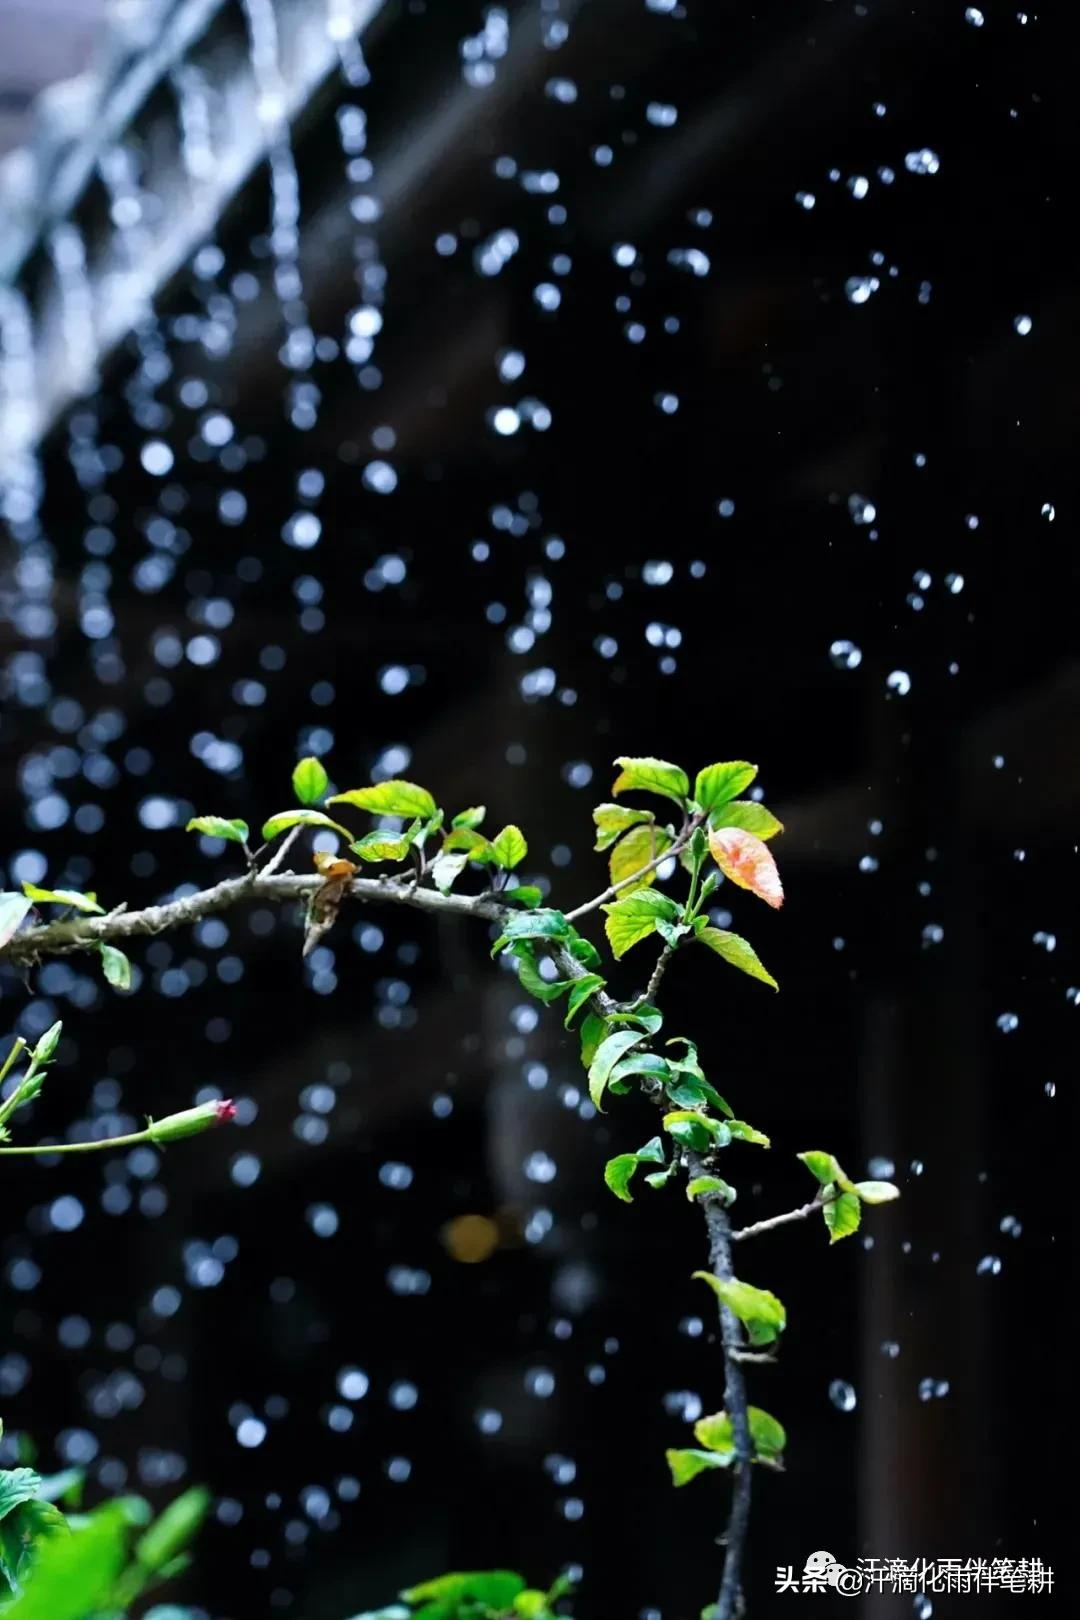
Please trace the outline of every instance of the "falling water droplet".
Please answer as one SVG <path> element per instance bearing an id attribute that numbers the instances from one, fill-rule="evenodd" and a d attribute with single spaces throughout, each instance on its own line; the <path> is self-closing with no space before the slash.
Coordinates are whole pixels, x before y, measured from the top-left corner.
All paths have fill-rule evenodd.
<path id="1" fill-rule="evenodd" d="M 854 1410 L 857 1404 L 857 1396 L 854 1387 L 844 1380 L 836 1379 L 829 1384 L 829 1398 L 832 1404 L 840 1411 L 847 1412 Z"/>
<path id="2" fill-rule="evenodd" d="M 900 696 L 905 696 L 909 694 L 911 689 L 911 676 L 904 670 L 894 670 L 886 677 L 886 685 L 889 690 Z"/>
<path id="3" fill-rule="evenodd" d="M 863 653 L 852 641 L 845 639 L 835 640 L 830 646 L 829 655 L 831 660 L 835 667 L 846 670 L 854 670 L 861 664 Z"/>
<path id="4" fill-rule="evenodd" d="M 998 1275 L 1002 1268 L 1002 1261 L 998 1256 L 986 1255 L 977 1263 L 976 1270 L 977 1275 Z"/>
<path id="5" fill-rule="evenodd" d="M 904 160 L 905 167 L 910 173 L 920 175 L 934 175 L 940 170 L 940 158 L 932 149 L 924 147 L 907 153 Z"/>

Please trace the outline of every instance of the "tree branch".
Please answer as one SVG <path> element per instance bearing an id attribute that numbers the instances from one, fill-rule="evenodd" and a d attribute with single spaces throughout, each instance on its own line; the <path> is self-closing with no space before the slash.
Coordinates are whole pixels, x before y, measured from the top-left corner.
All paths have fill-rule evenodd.
<path id="1" fill-rule="evenodd" d="M 815 1213 L 820 1212 L 825 1205 L 834 1201 L 839 1194 L 835 1194 L 819 1197 L 796 1209 L 761 1221 L 740 1229 L 732 1233 L 732 1241 L 737 1242 L 780 1227 L 787 1224 L 803 1220 Z"/>
<path id="2" fill-rule="evenodd" d="M 664 851 L 632 874 L 609 887 L 593 899 L 566 913 L 567 920 L 571 922 L 595 910 L 616 896 L 624 889 L 638 882 L 670 858 L 677 857 L 688 841 L 691 827 Z"/>
<path id="3" fill-rule="evenodd" d="M 224 880 L 213 887 L 135 911 L 123 911 L 96 917 L 83 916 L 28 928 L 13 936 L 0 951 L 0 964 L 32 965 L 45 958 L 96 948 L 99 944 L 155 935 L 196 922 L 239 905 L 261 902 L 276 904 L 306 901 L 324 882 L 317 872 L 310 875 L 251 873 Z M 348 897 L 363 903 L 395 903 L 439 915 L 458 915 L 500 921 L 509 909 L 487 896 L 445 895 L 434 889 L 423 889 L 396 877 L 354 878 L 346 891 Z"/>

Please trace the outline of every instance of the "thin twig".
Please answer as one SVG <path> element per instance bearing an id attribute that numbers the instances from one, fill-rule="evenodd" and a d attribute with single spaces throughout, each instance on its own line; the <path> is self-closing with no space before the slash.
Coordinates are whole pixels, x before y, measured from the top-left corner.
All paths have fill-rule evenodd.
<path id="1" fill-rule="evenodd" d="M 825 1204 L 833 1202 L 837 1194 L 817 1198 L 796 1209 L 755 1223 L 740 1229 L 732 1233 L 732 1240 L 737 1242 L 780 1227 L 787 1224 L 803 1220 L 815 1213 L 820 1212 Z"/>
<path id="2" fill-rule="evenodd" d="M 658 958 L 643 997 L 644 1003 L 652 1003 L 658 990 L 669 962 L 674 954 L 676 947 L 669 944 L 665 944 Z"/>
<path id="3" fill-rule="evenodd" d="M 595 910 L 613 898 L 624 889 L 638 882 L 670 858 L 677 857 L 688 840 L 689 833 L 678 839 L 661 854 L 627 877 L 610 886 L 593 899 L 566 913 L 567 921 L 572 921 Z"/>
<path id="4" fill-rule="evenodd" d="M 288 853 L 303 829 L 303 824 L 298 824 L 289 831 L 277 850 L 258 875 L 263 879 L 269 878 L 280 870 Z"/>

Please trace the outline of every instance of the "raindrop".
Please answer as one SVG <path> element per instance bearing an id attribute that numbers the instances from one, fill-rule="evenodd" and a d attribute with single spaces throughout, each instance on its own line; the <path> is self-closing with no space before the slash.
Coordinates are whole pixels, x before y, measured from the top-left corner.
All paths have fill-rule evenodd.
<path id="1" fill-rule="evenodd" d="M 850 303 L 860 305 L 866 303 L 881 284 L 876 276 L 852 276 L 847 279 L 844 286 L 845 294 Z"/>
<path id="2" fill-rule="evenodd" d="M 933 1606 L 931 1600 L 924 1594 L 917 1594 L 913 1601 L 913 1611 L 917 1620 L 929 1620 L 933 1613 Z"/>
<path id="3" fill-rule="evenodd" d="M 998 1256 L 986 1255 L 977 1263 L 976 1270 L 977 1275 L 998 1275 L 1002 1268 L 1002 1261 Z"/>
<path id="4" fill-rule="evenodd" d="M 996 1020 L 996 1027 L 1004 1033 L 1012 1033 L 1019 1027 L 1020 1021 L 1019 1016 L 1013 1012 L 1007 1012 L 998 1016 Z"/>
<path id="5" fill-rule="evenodd" d="M 976 7 L 967 7 L 964 14 L 966 21 L 971 25 L 977 28 L 983 27 L 985 20 L 984 13 Z"/>
<path id="6" fill-rule="evenodd" d="M 835 640 L 830 646 L 829 657 L 836 668 L 846 670 L 854 670 L 861 664 L 863 655 L 860 648 L 851 641 L 844 639 Z"/>
<path id="7" fill-rule="evenodd" d="M 1044 503 L 1041 509 L 1040 514 L 1045 521 L 1049 522 L 1053 522 L 1056 516 L 1055 507 L 1050 503 Z"/>
<path id="8" fill-rule="evenodd" d="M 904 161 L 905 167 L 910 173 L 920 175 L 935 175 L 940 169 L 940 159 L 937 153 L 927 147 L 906 153 Z"/>
<path id="9" fill-rule="evenodd" d="M 840 1379 L 834 1379 L 829 1386 L 829 1398 L 832 1404 L 840 1411 L 847 1412 L 854 1410 L 857 1404 L 857 1396 L 854 1387 L 849 1383 Z"/>
<path id="10" fill-rule="evenodd" d="M 905 696 L 909 694 L 911 689 L 911 677 L 905 670 L 895 670 L 886 677 L 886 685 L 889 691 L 893 692 L 900 696 Z"/>
<path id="11" fill-rule="evenodd" d="M 1014 318 L 1013 325 L 1015 330 L 1019 335 L 1026 336 L 1032 331 L 1033 325 L 1033 321 L 1031 316 L 1026 314 L 1021 314 Z"/>

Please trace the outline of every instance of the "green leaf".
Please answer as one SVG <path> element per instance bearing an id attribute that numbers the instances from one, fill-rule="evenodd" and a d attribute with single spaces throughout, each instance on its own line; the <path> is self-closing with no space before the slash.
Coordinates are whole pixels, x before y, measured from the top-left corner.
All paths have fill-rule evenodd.
<path id="1" fill-rule="evenodd" d="M 571 1027 L 573 1020 L 581 1007 L 587 1004 L 593 994 L 604 986 L 606 982 L 600 974 L 590 973 L 579 979 L 574 981 L 570 994 L 564 1024 L 567 1029 Z"/>
<path id="2" fill-rule="evenodd" d="M 650 1187 L 656 1189 L 662 1188 L 671 1178 L 678 1167 L 673 1160 L 664 1170 L 647 1175 L 645 1179 Z"/>
<path id="3" fill-rule="evenodd" d="M 502 1611 L 510 1607 L 516 1598 L 527 1586 L 521 1575 L 508 1571 L 496 1570 L 492 1571 L 445 1575 L 405 1591 L 400 1595 L 410 1603 L 417 1604 L 430 1601 L 455 1603 L 466 1600 L 485 1605 L 497 1611 Z"/>
<path id="4" fill-rule="evenodd" d="M 665 1130 L 681 1145 L 699 1152 L 705 1151 L 710 1148 L 726 1146 L 730 1141 L 730 1133 L 726 1124 L 694 1110 L 679 1110 L 666 1113 L 662 1122 Z"/>
<path id="5" fill-rule="evenodd" d="M 622 1030 L 606 1036 L 600 1044 L 589 1068 L 588 1079 L 590 1096 L 594 1105 L 602 1112 L 601 1100 L 612 1071 L 618 1062 L 628 1051 L 646 1037 L 640 1031 Z"/>
<path id="6" fill-rule="evenodd" d="M 444 894 L 449 893 L 454 883 L 467 864 L 469 858 L 467 854 L 440 853 L 432 862 L 430 872 L 435 887 Z"/>
<path id="7" fill-rule="evenodd" d="M 9 891 L 0 893 L 0 948 L 7 944 L 16 932 L 32 905 L 31 900 L 22 894 Z"/>
<path id="8" fill-rule="evenodd" d="M 351 841 L 349 846 L 351 851 L 359 856 L 361 860 L 369 863 L 383 861 L 400 862 L 406 858 L 420 830 L 420 821 L 414 821 L 410 827 L 399 833 L 380 828 L 363 835 L 360 839 Z"/>
<path id="9" fill-rule="evenodd" d="M 653 1136 L 644 1146 L 637 1151 L 638 1162 L 665 1164 L 665 1158 L 663 1145 L 660 1136 Z"/>
<path id="10" fill-rule="evenodd" d="M 734 800 L 713 811 L 709 818 L 711 828 L 738 827 L 766 841 L 783 831 L 783 824 L 763 805 L 754 801 Z"/>
<path id="11" fill-rule="evenodd" d="M 490 859 L 490 844 L 484 836 L 473 829 L 465 827 L 453 828 L 445 837 L 442 847 L 442 853 L 463 852 L 470 859 L 479 861 Z"/>
<path id="12" fill-rule="evenodd" d="M 213 815 L 193 817 L 186 825 L 186 831 L 194 831 L 211 837 L 239 843 L 246 843 L 250 835 L 250 828 L 243 819 L 230 819 Z"/>
<path id="13" fill-rule="evenodd" d="M 734 1450 L 728 1455 L 712 1451 L 682 1448 L 667 1450 L 666 1455 L 672 1477 L 673 1484 L 677 1487 L 685 1485 L 706 1470 L 727 1467 L 734 1461 Z"/>
<path id="14" fill-rule="evenodd" d="M 119 1504 L 108 1504 L 93 1514 L 69 1536 L 49 1536 L 43 1540 L 33 1573 L 22 1594 L 4 1609 L 4 1620 L 83 1620 L 107 1605 L 107 1597 L 125 1561 L 126 1518 Z"/>
<path id="15" fill-rule="evenodd" d="M 595 807 L 592 813 L 597 829 L 597 838 L 594 847 L 597 852 L 605 851 L 630 828 L 654 820 L 653 811 L 606 803 Z"/>
<path id="16" fill-rule="evenodd" d="M 703 1175 L 695 1178 L 688 1183 L 686 1190 L 686 1196 L 692 1203 L 697 1197 L 718 1196 L 728 1205 L 734 1202 L 737 1195 L 734 1189 L 723 1179 L 712 1175 Z"/>
<path id="17" fill-rule="evenodd" d="M 503 933 L 492 948 L 492 955 L 496 955 L 508 941 L 520 938 L 542 938 L 565 939 L 574 932 L 562 912 L 547 907 L 512 914 L 505 919 Z"/>
<path id="18" fill-rule="evenodd" d="M 292 785 L 296 798 L 301 805 L 312 805 L 317 803 L 326 792 L 329 782 L 327 773 L 320 760 L 311 755 L 300 760 L 295 767 L 292 774 Z"/>
<path id="19" fill-rule="evenodd" d="M 624 1080 L 631 1076 L 643 1076 L 663 1082 L 670 1078 L 670 1066 L 665 1058 L 652 1052 L 633 1052 L 617 1064 L 609 1077 L 609 1083 Z"/>
<path id="20" fill-rule="evenodd" d="M 88 913 L 103 914 L 104 909 L 97 901 L 95 895 L 67 889 L 57 890 L 42 888 L 24 881 L 23 892 L 34 903 L 49 903 L 67 906 Z"/>
<path id="21" fill-rule="evenodd" d="M 758 767 L 745 761 L 733 761 L 706 766 L 697 774 L 694 792 L 695 800 L 705 812 L 710 812 L 736 798 L 757 776 Z"/>
<path id="22" fill-rule="evenodd" d="M 538 887 L 530 885 L 523 885 L 504 890 L 502 896 L 503 900 L 514 901 L 528 908 L 533 909 L 541 905 L 543 898 L 543 892 Z"/>
<path id="23" fill-rule="evenodd" d="M 612 787 L 613 795 L 636 790 L 652 792 L 673 800 L 682 807 L 689 795 L 689 780 L 684 771 L 668 762 L 649 757 L 632 758 L 623 756 L 616 759 L 614 763 L 620 767 L 620 773 Z"/>
<path id="24" fill-rule="evenodd" d="M 764 966 L 750 944 L 739 935 L 707 925 L 698 931 L 697 938 L 735 967 L 770 986 L 775 990 L 779 989 L 778 983 Z"/>
<path id="25" fill-rule="evenodd" d="M 619 959 L 634 945 L 656 930 L 658 920 L 673 922 L 680 916 L 680 908 L 668 897 L 650 889 L 638 889 L 616 902 L 606 904 L 603 908 L 606 914 L 605 930 L 615 958 Z"/>
<path id="26" fill-rule="evenodd" d="M 632 1197 L 628 1189 L 630 1182 L 638 1167 L 640 1157 L 635 1153 L 623 1153 L 607 1161 L 604 1173 L 605 1182 L 616 1197 L 626 1202 L 632 1202 Z"/>
<path id="27" fill-rule="evenodd" d="M 212 1499 L 208 1491 L 199 1486 L 184 1492 L 167 1506 L 135 1544 L 135 1557 L 144 1569 L 155 1574 L 165 1569 L 189 1544 L 197 1533 L 209 1509 Z"/>
<path id="28" fill-rule="evenodd" d="M 532 943 L 526 939 L 511 943 L 510 952 L 517 959 L 519 980 L 523 988 L 546 1005 L 553 1003 L 573 986 L 574 981 L 566 979 L 548 980 L 542 976 Z"/>
<path id="29" fill-rule="evenodd" d="M 481 825 L 486 815 L 486 806 L 474 806 L 459 813 L 452 818 L 451 825 L 452 829 L 465 829 L 474 830 Z"/>
<path id="30" fill-rule="evenodd" d="M 770 1139 L 765 1135 L 744 1121 L 732 1118 L 727 1121 L 732 1138 L 768 1149 L 771 1145 Z"/>
<path id="31" fill-rule="evenodd" d="M 616 1012 L 609 1015 L 609 1023 L 614 1024 L 634 1024 L 646 1034 L 655 1035 L 663 1024 L 663 1016 L 658 1008 L 643 1003 L 633 1011 Z"/>
<path id="32" fill-rule="evenodd" d="M 830 1153 L 818 1150 L 811 1150 L 797 1154 L 798 1159 L 803 1162 L 822 1186 L 845 1179 L 843 1172 L 834 1156 Z"/>
<path id="33" fill-rule="evenodd" d="M 500 832 L 490 843 L 484 858 L 507 870 L 513 870 L 526 858 L 528 850 L 527 842 L 517 826 L 510 824 L 503 828 Z"/>
<path id="34" fill-rule="evenodd" d="M 760 1289 L 736 1279 L 722 1279 L 707 1271 L 695 1271 L 692 1276 L 706 1282 L 725 1306 L 743 1323 L 753 1344 L 762 1345 L 773 1342 L 786 1326 L 786 1311 L 780 1300 L 769 1291 Z"/>
<path id="35" fill-rule="evenodd" d="M 117 989 L 126 990 L 131 989 L 131 964 L 124 952 L 113 946 L 103 943 L 99 945 L 104 975 L 108 983 Z"/>
<path id="36" fill-rule="evenodd" d="M 0 1470 L 0 1521 L 21 1504 L 35 1498 L 42 1483 L 41 1477 L 34 1469 L 24 1467 L 7 1470 Z"/>
<path id="37" fill-rule="evenodd" d="M 588 1011 L 579 1030 L 582 1066 L 588 1070 L 592 1063 L 598 1049 L 607 1032 L 608 1026 L 604 1018 L 594 1012 Z"/>
<path id="38" fill-rule="evenodd" d="M 612 885 L 619 885 L 626 882 L 670 848 L 674 840 L 666 829 L 651 823 L 635 826 L 612 847 L 609 859 L 609 871 Z M 655 870 L 641 876 L 641 886 L 651 885 L 655 880 Z"/>
<path id="39" fill-rule="evenodd" d="M 881 1181 L 870 1180 L 854 1183 L 854 1192 L 863 1202 L 873 1205 L 885 1203 L 900 1198 L 899 1189 L 892 1183 Z"/>
<path id="40" fill-rule="evenodd" d="M 782 1465 L 782 1455 L 787 1442 L 787 1436 L 782 1424 L 762 1409 L 749 1405 L 747 1413 L 751 1439 L 756 1460 L 775 1467 Z M 734 1454 L 735 1446 L 733 1427 L 731 1420 L 725 1410 L 699 1419 L 694 1428 L 695 1436 L 707 1450 Z"/>
<path id="41" fill-rule="evenodd" d="M 322 811 L 309 808 L 304 808 L 278 813 L 267 820 L 262 827 L 262 839 L 270 841 L 282 832 L 299 825 L 328 828 L 338 833 L 348 841 L 352 840 L 353 835 L 348 829 L 333 821 Z"/>
<path id="42" fill-rule="evenodd" d="M 822 1207 L 825 1223 L 830 1233 L 830 1244 L 834 1243 L 855 1232 L 859 1228 L 861 1217 L 861 1201 L 855 1193 L 841 1192 L 838 1196 L 824 1203 Z"/>
<path id="43" fill-rule="evenodd" d="M 399 816 L 407 818 L 416 817 L 425 820 L 435 815 L 437 806 L 433 797 L 426 789 L 410 782 L 394 779 L 360 789 L 346 791 L 327 800 L 328 804 L 345 803 L 372 813 Z"/>

